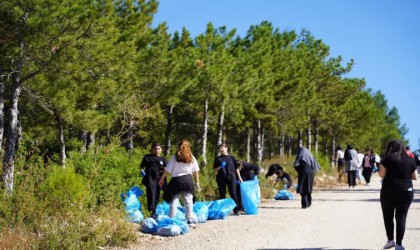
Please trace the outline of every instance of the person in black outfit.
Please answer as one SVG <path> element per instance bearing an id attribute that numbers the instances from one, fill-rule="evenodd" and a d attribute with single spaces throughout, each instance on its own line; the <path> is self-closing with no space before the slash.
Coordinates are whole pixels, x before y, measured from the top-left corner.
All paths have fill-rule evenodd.
<path id="1" fill-rule="evenodd" d="M 147 208 L 152 217 L 155 213 L 156 208 L 159 202 L 161 190 L 164 190 L 166 183 L 166 177 L 163 186 L 159 186 L 159 180 L 163 173 L 167 162 L 165 158 L 160 155 L 162 151 L 162 146 L 158 143 L 154 143 L 151 149 L 151 153 L 144 156 L 140 165 L 140 171 L 144 174 L 142 182 L 146 189 L 147 201 Z"/>
<path id="2" fill-rule="evenodd" d="M 237 165 L 236 159 L 232 156 L 228 154 L 228 147 L 224 144 L 219 144 L 218 148 L 220 152 L 220 156 L 216 157 L 215 162 L 214 160 L 213 170 L 216 175 L 216 180 L 219 192 L 220 199 L 226 199 L 226 186 L 227 186 L 231 198 L 233 199 L 237 206 L 233 210 L 235 215 L 239 215 L 239 209 L 240 211 L 237 195 L 236 183 L 237 183 L 236 171 Z"/>
<path id="3" fill-rule="evenodd" d="M 293 182 L 292 179 L 289 174 L 285 172 L 284 168 L 281 165 L 277 164 L 274 164 L 270 165 L 269 169 L 266 175 L 264 176 L 267 178 L 275 174 L 277 175 L 276 183 L 274 183 L 273 189 L 277 184 L 278 182 L 282 182 L 283 184 L 287 186 L 286 189 L 291 189 L 289 188 L 293 186 Z"/>
<path id="4" fill-rule="evenodd" d="M 383 180 L 380 196 L 381 205 L 386 233 L 388 240 L 384 248 L 385 249 L 391 248 L 395 246 L 395 250 L 404 249 L 402 242 L 404 235 L 407 216 L 409 208 L 413 200 L 414 193 L 412 180 L 417 180 L 417 168 L 414 159 L 408 156 L 404 148 L 403 142 L 399 140 L 394 140 L 389 142 L 384 156 L 380 164 L 379 175 Z M 395 215 L 396 229 L 396 242 L 394 242 L 394 217 Z"/>
<path id="5" fill-rule="evenodd" d="M 309 208 L 312 203 L 312 199 L 311 195 L 313 187 L 315 171 L 319 171 L 320 167 L 318 163 L 309 150 L 301 146 L 298 151 L 294 165 L 295 168 L 298 173 L 298 186 L 296 191 L 301 195 L 301 204 L 303 209 Z"/>
<path id="6" fill-rule="evenodd" d="M 254 180 L 255 176 L 259 175 L 260 168 L 258 165 L 249 163 L 244 161 L 238 160 L 237 163 L 237 167 L 236 171 L 238 179 L 236 188 L 237 192 L 239 210 L 243 212 L 242 198 L 240 188 L 240 183 L 244 181 Z"/>

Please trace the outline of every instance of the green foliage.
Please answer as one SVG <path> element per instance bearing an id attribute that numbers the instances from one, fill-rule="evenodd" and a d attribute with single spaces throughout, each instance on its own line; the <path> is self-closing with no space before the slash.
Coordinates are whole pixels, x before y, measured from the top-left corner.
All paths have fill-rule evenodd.
<path id="1" fill-rule="evenodd" d="M 52 169 L 45 181 L 45 184 L 41 188 L 42 192 L 45 193 L 45 199 L 49 204 L 49 208 L 55 211 L 65 211 L 71 207 L 75 207 L 75 209 L 79 209 L 83 207 L 86 202 L 86 198 L 90 197 L 89 190 L 87 187 L 85 179 L 80 174 L 75 173 L 74 168 L 69 166 L 63 169 L 62 167 L 57 166 Z"/>
<path id="2" fill-rule="evenodd" d="M 68 160 L 70 164 L 74 166 L 76 172 L 84 176 L 87 180 L 87 184 L 91 191 L 92 199 L 95 205 L 99 206 L 104 205 L 118 206 L 122 203 L 119 197 L 120 193 L 125 192 L 131 187 L 135 185 L 140 185 L 141 181 L 139 170 L 139 166 L 144 153 L 137 149 L 131 154 L 127 152 L 121 147 L 117 147 L 109 151 L 109 148 L 100 148 L 96 147 L 83 154 L 76 151 L 70 152 Z"/>
<path id="3" fill-rule="evenodd" d="M 16 163 L 15 188 L 13 193 L 9 194 L 1 190 L 0 215 L 0 249 L 13 249 L 19 246 L 24 248 L 47 249 L 95 249 L 99 246 L 123 246 L 135 240 L 137 229 L 125 219 L 124 207 L 118 208 L 121 201 L 119 197 L 120 191 L 126 191 L 131 184 L 130 179 L 139 175 L 119 169 L 126 174 L 116 172 L 114 179 L 127 178 L 123 180 L 119 179 L 117 183 L 123 183 L 122 187 L 110 182 L 104 183 L 97 180 L 89 183 L 88 175 L 82 175 L 91 172 L 77 173 L 71 160 L 66 169 L 53 165 L 45 165 L 42 156 L 37 148 L 25 151 L 23 147 L 17 156 Z M 92 185 L 112 185 L 108 189 L 116 191 L 107 198 L 112 201 L 97 207 L 92 200 L 105 200 L 102 193 L 96 194 L 92 192 L 99 190 Z M 122 155 L 127 156 L 124 152 L 120 151 L 115 154 L 114 160 Z M 107 174 L 105 178 L 112 178 Z"/>

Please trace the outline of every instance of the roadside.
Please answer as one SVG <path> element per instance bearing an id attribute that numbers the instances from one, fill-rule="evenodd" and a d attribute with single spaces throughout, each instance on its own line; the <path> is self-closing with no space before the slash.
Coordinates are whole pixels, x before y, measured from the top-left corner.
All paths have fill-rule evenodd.
<path id="1" fill-rule="evenodd" d="M 380 180 L 378 174 L 373 174 L 370 186 L 359 185 L 353 189 L 349 189 L 346 185 L 327 189 L 318 189 L 313 194 L 313 203 L 310 209 L 300 209 L 300 196 L 296 196 L 297 200 L 287 201 L 264 200 L 260 205 L 258 215 L 229 216 L 224 220 L 213 220 L 197 225 L 184 235 L 173 237 L 164 237 L 147 235 L 139 232 L 139 243 L 128 249 L 306 249 L 381 249 L 386 242 L 386 237 L 379 200 Z M 413 181 L 415 189 L 415 196 L 408 215 L 405 237 L 403 243 L 407 250 L 420 249 L 420 180 Z"/>

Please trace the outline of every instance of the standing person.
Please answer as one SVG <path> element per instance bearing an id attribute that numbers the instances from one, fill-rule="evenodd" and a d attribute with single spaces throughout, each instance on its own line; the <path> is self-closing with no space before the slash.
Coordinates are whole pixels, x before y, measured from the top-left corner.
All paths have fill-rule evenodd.
<path id="1" fill-rule="evenodd" d="M 237 196 L 236 181 L 237 183 L 236 172 L 237 164 L 236 159 L 232 156 L 228 154 L 228 148 L 226 144 L 220 144 L 218 147 L 220 154 L 214 161 L 213 170 L 216 175 L 216 180 L 219 192 L 220 199 L 226 199 L 226 187 L 227 185 L 230 196 L 235 202 L 237 206 L 233 210 L 235 215 L 239 215 L 239 202 Z"/>
<path id="2" fill-rule="evenodd" d="M 336 161 L 336 165 L 338 173 L 338 180 L 340 183 L 342 182 L 342 178 L 345 174 L 344 155 L 344 151 L 343 153 L 341 146 L 338 146 L 336 150 L 335 161 Z"/>
<path id="3" fill-rule="evenodd" d="M 151 153 L 144 156 L 140 165 L 140 171 L 143 176 L 142 184 L 146 187 L 147 203 L 148 212 L 149 210 L 151 216 L 154 216 L 156 208 L 159 202 L 160 194 L 161 190 L 166 186 L 165 185 L 161 187 L 159 184 L 159 180 L 163 173 L 166 165 L 166 159 L 161 155 L 162 149 L 161 145 L 158 143 L 153 143 L 151 149 Z M 166 178 L 164 183 L 166 185 Z"/>
<path id="4" fill-rule="evenodd" d="M 361 184 L 362 182 L 362 175 L 363 177 L 362 168 L 363 168 L 362 165 L 363 160 L 364 156 L 364 154 L 360 152 L 356 148 L 358 161 L 360 165 L 360 167 L 359 165 L 356 171 L 356 182 L 357 184 Z"/>
<path id="5" fill-rule="evenodd" d="M 240 188 L 240 183 L 245 181 L 254 180 L 254 176 L 255 177 L 260 174 L 259 173 L 260 168 L 258 165 L 249 163 L 244 161 L 238 160 L 237 163 L 237 170 L 236 168 L 237 178 L 238 178 L 236 188 L 237 192 L 238 206 L 240 211 L 244 210 L 242 203 L 242 198 Z"/>
<path id="6" fill-rule="evenodd" d="M 165 179 L 169 173 L 172 177 L 163 194 L 163 199 L 170 204 L 169 217 L 174 218 L 177 213 L 179 202 L 179 198 L 182 197 L 185 209 L 185 215 L 188 224 L 195 223 L 196 221 L 196 216 L 193 211 L 193 197 L 194 189 L 200 192 L 199 177 L 199 173 L 198 175 L 199 167 L 196 159 L 192 154 L 189 141 L 183 140 L 179 143 L 177 152 L 171 157 L 159 182 L 159 186 L 163 186 Z"/>
<path id="7" fill-rule="evenodd" d="M 370 185 L 370 181 L 374 167 L 375 167 L 375 155 L 372 149 L 368 148 L 366 148 L 366 153 L 363 158 L 362 165 L 363 171 L 362 169 L 362 174 L 366 182 L 366 184 L 364 185 L 368 186 Z"/>
<path id="8" fill-rule="evenodd" d="M 393 247 L 397 250 L 404 249 L 402 242 L 404 236 L 407 214 L 412 201 L 413 201 L 413 185 L 412 181 L 417 179 L 416 165 L 413 159 L 409 157 L 404 149 L 403 142 L 399 140 L 394 140 L 389 142 L 384 156 L 380 164 L 379 176 L 384 179 L 383 180 L 380 196 L 381 205 L 383 214 L 384 223 L 388 240 L 383 249 L 388 249 Z M 396 229 L 396 242 L 394 242 L 394 215 L 395 213 Z"/>
<path id="9" fill-rule="evenodd" d="M 360 165 L 359 162 L 357 155 L 357 151 L 351 146 L 353 145 L 348 144 L 344 154 L 344 158 L 346 165 L 346 171 L 348 175 L 348 182 L 349 188 L 352 187 L 354 188 L 356 184 L 356 172 Z"/>
<path id="10" fill-rule="evenodd" d="M 311 194 L 312 192 L 314 180 L 315 171 L 320 171 L 320 166 L 309 150 L 301 146 L 298 151 L 294 165 L 295 168 L 298 173 L 298 186 L 296 191 L 301 195 L 301 204 L 303 209 L 309 208 L 311 206 L 312 200 Z"/>

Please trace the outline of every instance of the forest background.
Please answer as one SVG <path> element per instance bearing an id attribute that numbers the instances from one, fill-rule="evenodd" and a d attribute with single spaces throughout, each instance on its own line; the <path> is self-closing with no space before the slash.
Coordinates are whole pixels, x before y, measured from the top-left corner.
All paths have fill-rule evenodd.
<path id="1" fill-rule="evenodd" d="M 151 142 L 162 142 L 167 158 L 176 150 L 176 144 L 182 139 L 189 139 L 201 166 L 202 199 L 216 199 L 217 192 L 211 165 L 217 153 L 216 146 L 223 142 L 228 144 L 230 151 L 236 158 L 256 163 L 265 169 L 271 162 L 281 161 L 292 174 L 293 154 L 299 145 L 305 146 L 317 155 L 325 173 L 334 174 L 331 167 L 336 146 L 350 143 L 361 151 L 370 146 L 381 153 L 390 139 L 404 139 L 407 129 L 400 122 L 397 108 L 388 106 L 386 97 L 379 91 L 368 89 L 364 79 L 346 77 L 355 62 L 343 62 L 341 57 L 330 57 L 328 45 L 311 35 L 309 30 L 282 32 L 268 21 L 251 26 L 244 37 L 237 36 L 234 31 L 208 23 L 206 31 L 192 38 L 187 28 L 169 35 L 165 22 L 152 28 L 153 16 L 158 10 L 158 1 L 24 0 L 0 2 L 0 134 L 1 156 L 0 248 L 95 248 L 99 246 L 123 246 L 136 238 L 132 226 L 124 218 L 124 208 L 119 195 L 134 185 L 140 185 L 139 164 L 143 155 L 149 153 Z M 269 185 L 262 179 L 264 197 L 271 195 Z"/>

